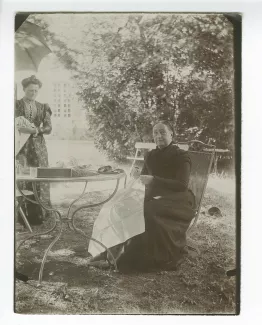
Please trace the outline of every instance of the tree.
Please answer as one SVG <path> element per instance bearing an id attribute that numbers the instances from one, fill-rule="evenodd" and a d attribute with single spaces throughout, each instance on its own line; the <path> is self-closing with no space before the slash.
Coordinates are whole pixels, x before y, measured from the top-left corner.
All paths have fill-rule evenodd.
<path id="1" fill-rule="evenodd" d="M 50 40 L 57 48 L 57 53 L 68 68 L 74 70 L 79 87 L 79 95 L 83 101 L 87 110 L 96 146 L 107 153 L 111 157 L 122 159 L 133 149 L 135 141 L 151 140 L 151 131 L 153 123 L 160 118 L 168 118 L 173 124 L 181 140 L 193 138 L 205 141 L 214 139 L 218 147 L 229 147 L 232 143 L 234 130 L 233 117 L 233 51 L 232 26 L 223 15 L 215 14 L 204 15 L 180 14 L 132 14 L 120 16 L 93 15 L 83 27 L 81 46 L 77 49 L 68 49 L 66 43 L 59 40 L 57 35 L 48 33 L 48 26 L 41 23 Z"/>
<path id="2" fill-rule="evenodd" d="M 232 27 L 223 15 L 160 15 L 154 16 L 130 15 L 127 20 L 126 25 L 116 33 L 106 31 L 100 35 L 101 42 L 96 43 L 93 48 L 101 67 L 89 72 L 89 80 L 83 81 L 84 86 L 80 94 L 86 104 L 87 108 L 92 112 L 91 119 L 97 146 L 107 152 L 113 157 L 124 158 L 133 147 L 136 141 L 150 139 L 152 124 L 161 117 L 170 119 L 176 127 L 177 133 L 185 139 L 192 137 L 206 141 L 211 138 L 216 140 L 217 146 L 228 147 L 233 137 L 233 85 L 232 74 L 233 70 L 232 51 Z"/>

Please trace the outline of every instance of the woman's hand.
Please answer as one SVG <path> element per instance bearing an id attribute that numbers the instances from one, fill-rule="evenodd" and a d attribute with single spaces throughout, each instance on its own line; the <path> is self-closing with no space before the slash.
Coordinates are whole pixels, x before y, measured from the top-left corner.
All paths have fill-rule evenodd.
<path id="1" fill-rule="evenodd" d="M 37 127 L 36 129 L 36 133 L 35 131 L 34 137 L 38 137 L 36 136 L 44 134 L 44 130 L 43 127 L 39 126 L 41 127 Z"/>
<path id="2" fill-rule="evenodd" d="M 151 184 L 154 178 L 154 176 L 150 175 L 141 175 L 140 178 L 141 182 L 145 185 L 147 185 Z"/>

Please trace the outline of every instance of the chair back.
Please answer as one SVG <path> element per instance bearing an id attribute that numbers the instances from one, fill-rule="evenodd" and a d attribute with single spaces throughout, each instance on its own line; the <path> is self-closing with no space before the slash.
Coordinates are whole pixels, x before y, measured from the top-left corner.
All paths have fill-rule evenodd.
<path id="1" fill-rule="evenodd" d="M 197 223 L 201 207 L 202 202 L 205 192 L 209 176 L 215 155 L 215 146 L 207 144 L 197 140 L 192 140 L 186 143 L 177 143 L 180 148 L 188 151 L 191 161 L 191 171 L 188 188 L 194 193 L 196 206 L 195 207 L 195 217 L 192 221 L 188 229 L 188 231 Z M 187 150 L 184 146 L 187 145 Z"/>
<path id="2" fill-rule="evenodd" d="M 206 188 L 212 164 L 214 157 L 214 152 L 204 152 L 188 151 L 191 161 L 192 166 L 191 167 L 191 172 L 189 182 L 189 189 L 193 192 L 195 196 L 196 208 L 195 217 L 189 228 L 189 229 L 193 227 L 193 225 L 197 222 L 199 215 L 202 201 Z"/>

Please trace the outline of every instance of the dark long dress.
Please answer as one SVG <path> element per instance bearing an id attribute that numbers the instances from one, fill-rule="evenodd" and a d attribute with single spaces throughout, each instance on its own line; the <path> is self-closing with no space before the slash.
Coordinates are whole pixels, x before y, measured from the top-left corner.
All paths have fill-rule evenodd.
<path id="1" fill-rule="evenodd" d="M 129 242 L 125 244 L 124 252 L 117 260 L 119 271 L 162 269 L 174 268 L 183 255 L 183 250 L 186 244 L 186 232 L 194 215 L 195 201 L 193 193 L 187 188 L 191 169 L 191 162 L 188 153 L 180 149 L 172 143 L 164 149 L 158 149 L 153 150 L 146 156 L 144 166 L 142 170 L 142 175 L 153 175 L 154 177 L 152 184 L 146 186 L 145 193 L 144 207 L 145 227 L 145 233 L 132 238 Z"/>
<path id="2" fill-rule="evenodd" d="M 32 123 L 34 123 L 35 127 L 40 127 L 42 124 L 43 133 L 42 133 L 35 137 L 32 135 L 30 136 L 24 146 L 20 151 L 16 158 L 23 164 L 28 167 L 48 167 L 48 155 L 44 134 L 48 134 L 52 131 L 51 117 L 52 113 L 50 108 L 47 104 L 43 104 L 36 101 L 34 103 L 35 110 L 31 116 L 27 112 L 25 100 L 23 99 L 16 101 L 15 112 L 15 117 L 23 116 L 27 119 Z M 50 187 L 48 183 L 42 183 L 37 185 L 37 190 L 41 200 L 45 205 L 49 206 L 50 202 Z M 32 183 L 25 183 L 22 188 L 32 191 Z"/>

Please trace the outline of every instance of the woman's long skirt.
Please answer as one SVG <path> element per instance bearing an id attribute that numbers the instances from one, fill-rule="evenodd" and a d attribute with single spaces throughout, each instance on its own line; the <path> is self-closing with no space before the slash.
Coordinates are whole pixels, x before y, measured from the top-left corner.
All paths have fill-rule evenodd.
<path id="1" fill-rule="evenodd" d="M 191 222 L 195 215 L 195 202 L 193 193 L 189 191 L 184 192 L 178 192 L 171 195 L 173 196 L 157 199 L 145 200 L 144 205 L 145 229 L 144 233 L 133 238 L 124 245 L 124 251 L 117 260 L 117 264 L 120 271 L 138 270 L 143 271 L 153 269 L 161 269 L 171 264 L 176 265 L 183 255 L 185 244 L 186 246 L 186 232 Z"/>

